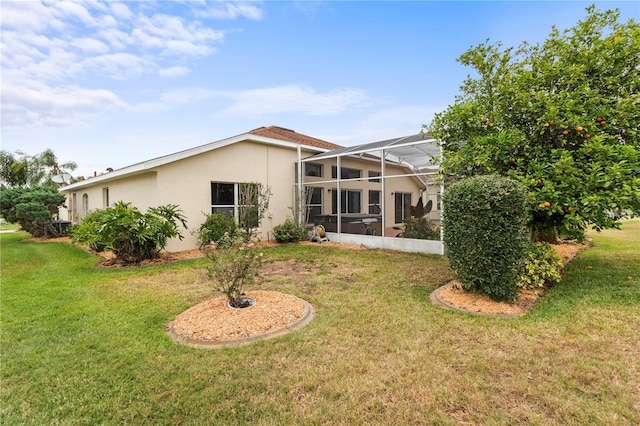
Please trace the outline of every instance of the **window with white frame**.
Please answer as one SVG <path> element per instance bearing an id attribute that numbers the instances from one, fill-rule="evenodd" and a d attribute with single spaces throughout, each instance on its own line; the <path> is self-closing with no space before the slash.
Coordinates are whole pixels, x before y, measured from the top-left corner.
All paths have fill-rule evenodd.
<path id="1" fill-rule="evenodd" d="M 231 183 L 211 182 L 211 213 L 220 213 L 235 218 L 238 223 L 240 219 L 240 209 L 243 207 L 248 207 L 241 204 L 242 196 L 241 190 L 243 184 L 235 183 Z M 251 226 L 256 227 L 258 226 L 258 213 L 256 208 L 256 213 L 255 218 L 250 218 Z"/>
<path id="2" fill-rule="evenodd" d="M 83 212 L 83 216 L 88 214 L 89 212 L 89 198 L 88 194 L 84 193 L 82 197 Z"/>
<path id="3" fill-rule="evenodd" d="M 105 188 L 103 188 L 103 208 L 108 208 L 110 203 L 109 196 L 109 188 L 107 187 Z"/>
<path id="4" fill-rule="evenodd" d="M 411 212 L 411 193 L 407 193 L 395 192 L 395 223 L 401 223 L 410 218 Z"/>
<path id="5" fill-rule="evenodd" d="M 381 173 L 376 171 L 370 171 L 368 172 L 369 182 L 379 183 L 380 181 L 380 179 Z"/>
<path id="6" fill-rule="evenodd" d="M 340 190 L 341 196 L 340 201 L 341 209 L 341 213 L 361 213 L 361 191 L 347 190 Z M 332 190 L 332 214 L 337 214 L 337 190 Z"/>

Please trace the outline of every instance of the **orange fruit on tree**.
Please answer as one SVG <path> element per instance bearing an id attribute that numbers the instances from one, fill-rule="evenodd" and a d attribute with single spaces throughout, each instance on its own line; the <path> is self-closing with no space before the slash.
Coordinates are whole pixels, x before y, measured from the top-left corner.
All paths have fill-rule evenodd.
<path id="1" fill-rule="evenodd" d="M 566 136 L 567 134 L 568 136 L 569 131 L 565 129 L 566 130 L 563 130 L 562 134 Z"/>
<path id="2" fill-rule="evenodd" d="M 577 132 L 582 132 L 584 130 L 582 126 L 577 126 L 576 129 Z"/>
<path id="3" fill-rule="evenodd" d="M 547 208 L 551 206 L 551 203 L 547 201 L 545 201 L 544 204 L 545 207 Z"/>

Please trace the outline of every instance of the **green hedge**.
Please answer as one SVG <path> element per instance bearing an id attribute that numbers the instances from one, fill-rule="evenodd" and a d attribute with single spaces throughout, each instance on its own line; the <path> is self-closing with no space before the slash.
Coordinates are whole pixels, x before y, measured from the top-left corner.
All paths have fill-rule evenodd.
<path id="1" fill-rule="evenodd" d="M 280 243 L 295 242 L 306 239 L 307 233 L 302 225 L 298 224 L 291 218 L 286 218 L 282 224 L 278 225 L 273 228 L 273 234 L 276 241 Z"/>
<path id="2" fill-rule="evenodd" d="M 529 232 L 527 228 L 528 208 L 526 189 L 520 184 L 508 178 L 496 175 L 470 177 L 454 183 L 444 193 L 443 228 L 446 253 L 450 263 L 465 290 L 485 293 L 494 300 L 507 301 L 515 300 L 518 293 L 518 279 L 522 275 L 524 263 L 529 247 Z"/>

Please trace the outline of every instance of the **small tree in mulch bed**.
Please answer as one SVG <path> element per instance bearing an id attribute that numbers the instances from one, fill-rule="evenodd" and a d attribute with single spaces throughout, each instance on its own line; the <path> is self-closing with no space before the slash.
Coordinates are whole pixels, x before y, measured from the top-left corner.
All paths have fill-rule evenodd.
<path id="1" fill-rule="evenodd" d="M 519 277 L 523 274 L 524 263 L 530 244 L 527 224 L 529 211 L 526 189 L 516 181 L 496 175 L 470 177 L 452 184 L 443 195 L 443 231 L 447 257 L 464 290 L 485 293 L 492 299 L 500 301 L 512 301 L 517 297 Z"/>

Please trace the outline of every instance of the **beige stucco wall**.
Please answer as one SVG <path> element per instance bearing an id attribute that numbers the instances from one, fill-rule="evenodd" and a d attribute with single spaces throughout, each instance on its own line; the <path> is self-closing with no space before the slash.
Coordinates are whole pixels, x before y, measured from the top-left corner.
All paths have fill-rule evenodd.
<path id="1" fill-rule="evenodd" d="M 67 197 L 67 218 L 75 224 L 80 223 L 85 215 L 85 207 L 83 201 L 85 194 L 88 198 L 88 210 L 91 211 L 106 208 L 106 190 L 108 190 L 109 203 L 112 204 L 117 201 L 135 201 L 134 205 L 143 211 L 149 207 L 157 204 L 157 179 L 156 172 L 152 171 L 122 179 L 105 182 L 99 182 L 93 185 L 64 192 Z M 74 205 L 73 199 L 77 200 Z"/>
<path id="2" fill-rule="evenodd" d="M 270 187 L 272 193 L 269 210 L 260 227 L 261 239 L 273 239 L 272 228 L 293 215 L 294 191 L 298 153 L 295 148 L 279 146 L 249 141 L 242 141 L 160 166 L 118 179 L 98 179 L 95 183 L 85 182 L 83 187 L 64 191 L 68 198 L 68 218 L 75 224 L 80 223 L 84 215 L 82 201 L 84 193 L 88 196 L 90 210 L 105 208 L 104 190 L 108 189 L 110 205 L 117 201 L 130 202 L 144 212 L 148 207 L 176 203 L 183 211 L 187 219 L 188 229 L 182 231 L 184 240 L 172 239 L 167 246 L 167 251 L 177 251 L 195 248 L 198 240 L 193 233 L 205 219 L 205 213 L 211 213 L 211 182 L 233 183 L 248 182 L 257 182 Z M 387 227 L 393 226 L 394 211 L 393 192 L 411 192 L 413 205 L 417 202 L 421 185 L 414 177 L 387 180 L 385 191 L 387 195 L 385 214 Z M 382 184 L 364 180 L 356 182 L 342 182 L 342 189 L 362 189 L 362 213 L 368 213 L 368 190 L 381 190 Z M 379 171 L 380 163 L 345 159 L 341 166 L 362 170 L 362 176 L 367 178 L 369 170 Z M 335 189 L 336 184 L 323 184 L 323 209 L 325 214 L 331 214 L 331 193 L 327 189 Z M 331 180 L 331 162 L 325 165 L 322 179 L 305 177 L 305 183 L 312 185 L 313 180 Z M 387 174 L 402 174 L 406 169 L 390 166 L 386 170 Z M 302 159 L 315 153 L 302 150 Z M 76 203 L 71 202 L 75 193 Z"/>
<path id="3" fill-rule="evenodd" d="M 72 202 L 68 201 L 69 210 L 68 217 L 74 223 L 80 223 L 83 216 L 82 199 L 83 193 L 89 196 L 89 210 L 104 208 L 103 201 L 104 188 L 108 188 L 110 204 L 120 200 L 130 202 L 142 211 L 146 211 L 147 207 L 168 204 L 177 204 L 183 211 L 187 218 L 188 230 L 182 231 L 184 240 L 174 239 L 167 244 L 167 251 L 177 251 L 195 248 L 197 240 L 193 233 L 205 219 L 205 213 L 211 213 L 211 182 L 237 183 L 242 182 L 257 182 L 270 186 L 272 194 L 269 211 L 261 224 L 260 231 L 262 239 L 272 239 L 272 227 L 282 223 L 287 216 L 292 216 L 293 196 L 293 187 L 295 179 L 295 165 L 299 156 L 295 149 L 244 141 L 160 166 L 141 175 L 131 176 L 116 180 L 104 181 L 66 193 L 69 199 L 76 193 L 76 214 L 72 214 L 73 209 Z M 302 151 L 303 156 L 308 156 L 314 153 Z"/>

